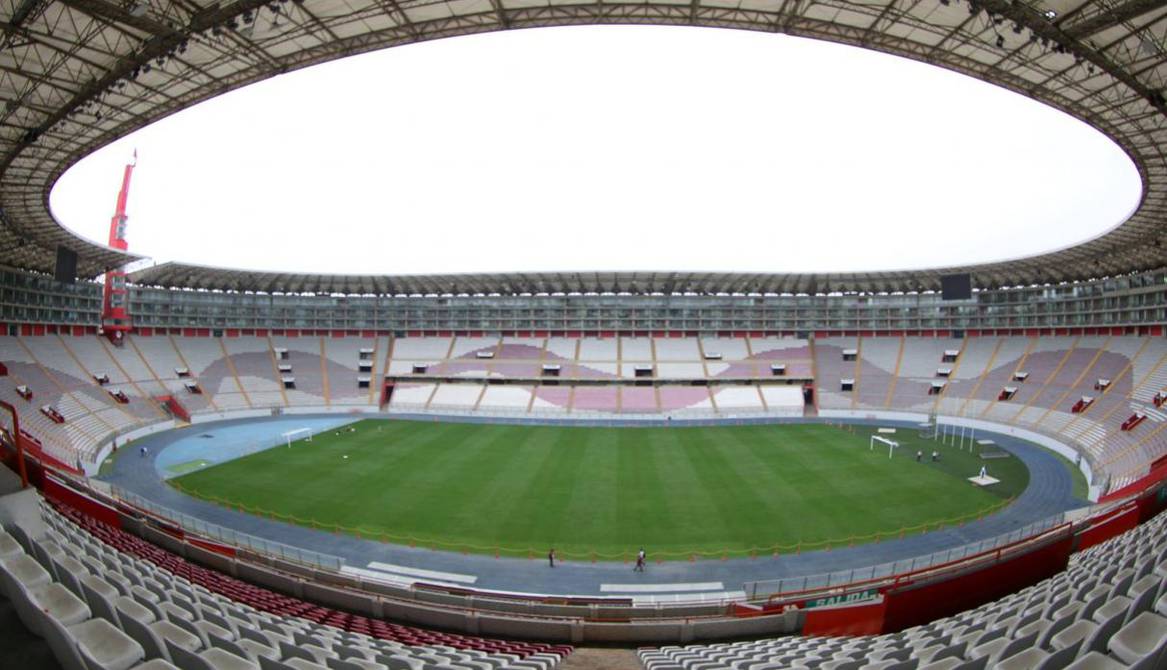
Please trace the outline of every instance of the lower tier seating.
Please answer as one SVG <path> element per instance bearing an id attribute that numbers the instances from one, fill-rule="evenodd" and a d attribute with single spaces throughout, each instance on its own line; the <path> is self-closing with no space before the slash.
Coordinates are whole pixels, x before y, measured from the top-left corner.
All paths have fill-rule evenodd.
<path id="1" fill-rule="evenodd" d="M 191 563 L 141 539 L 69 509 L 42 503 L 42 514 L 50 529 L 45 537 L 29 538 L 18 528 L 0 532 L 0 575 L 5 596 L 13 601 L 23 622 L 33 632 L 46 638 L 64 670 L 159 670 L 176 667 L 186 670 L 230 669 L 247 670 L 371 670 L 439 668 L 445 670 L 552 670 L 572 649 L 567 646 L 497 640 L 421 629 L 342 612 L 269 591 Z"/>
<path id="2" fill-rule="evenodd" d="M 1161 670 L 1167 667 L 1167 514 L 1161 514 L 1149 522 L 1118 537 L 1073 556 L 1067 571 L 1002 599 L 950 617 L 888 635 L 845 637 L 793 637 L 725 644 L 676 646 L 640 649 L 639 656 L 647 670 L 710 670 L 717 667 L 738 670 L 775 670 L 789 668 L 821 668 L 825 670 L 982 670 L 989 668 L 1004 670 L 1116 669 Z"/>

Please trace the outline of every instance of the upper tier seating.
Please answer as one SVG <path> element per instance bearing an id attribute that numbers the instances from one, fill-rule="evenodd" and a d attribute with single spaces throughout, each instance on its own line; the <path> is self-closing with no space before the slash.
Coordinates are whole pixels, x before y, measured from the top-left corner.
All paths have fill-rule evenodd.
<path id="1" fill-rule="evenodd" d="M 384 346 L 378 346 L 387 338 L 366 338 L 348 337 L 346 338 L 319 338 L 323 345 L 324 365 L 322 374 L 326 374 L 329 392 L 328 397 L 330 404 L 366 406 L 376 402 L 376 396 L 370 394 L 369 389 L 359 388 L 358 384 L 360 353 L 361 349 L 371 349 L 375 352 L 384 350 Z M 374 353 L 372 369 L 379 371 Z M 298 383 L 300 371 L 294 370 Z M 316 363 L 316 369 L 321 370 L 320 363 Z M 304 370 L 309 375 L 312 371 Z M 318 360 L 320 352 L 316 352 Z"/>

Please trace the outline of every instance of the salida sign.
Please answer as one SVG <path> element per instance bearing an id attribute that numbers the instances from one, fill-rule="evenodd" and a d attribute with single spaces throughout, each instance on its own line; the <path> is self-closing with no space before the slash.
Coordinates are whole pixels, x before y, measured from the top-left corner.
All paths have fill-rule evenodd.
<path id="1" fill-rule="evenodd" d="M 804 607 L 808 609 L 812 608 L 830 606 L 842 604 L 850 604 L 875 599 L 879 594 L 878 589 L 868 589 L 868 590 L 836 595 L 807 601 Z"/>

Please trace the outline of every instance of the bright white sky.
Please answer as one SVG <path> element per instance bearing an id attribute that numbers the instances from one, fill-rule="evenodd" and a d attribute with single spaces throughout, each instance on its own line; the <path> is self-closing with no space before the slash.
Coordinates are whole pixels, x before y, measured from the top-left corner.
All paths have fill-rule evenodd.
<path id="1" fill-rule="evenodd" d="M 130 250 L 167 260 L 256 269 L 354 273 L 410 273 L 598 270 L 833 271 L 917 268 L 1020 257 L 1084 241 L 1120 224 L 1139 202 L 1138 172 L 1118 147 L 1088 126 L 1028 99 L 956 74 L 883 54 L 789 37 L 724 30 L 659 27 L 591 27 L 512 31 L 405 46 L 287 74 L 213 100 L 155 124 L 91 155 L 65 174 L 51 196 L 57 219 L 86 237 L 105 242 L 124 163 L 136 147 L 140 157 L 129 200 Z"/>

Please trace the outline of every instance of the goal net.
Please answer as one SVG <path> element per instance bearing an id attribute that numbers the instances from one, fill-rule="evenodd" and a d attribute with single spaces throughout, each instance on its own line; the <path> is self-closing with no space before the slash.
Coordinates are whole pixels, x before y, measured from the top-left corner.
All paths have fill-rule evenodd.
<path id="1" fill-rule="evenodd" d="M 305 427 L 303 428 L 299 428 L 282 433 L 282 437 L 286 440 L 287 446 L 290 448 L 293 442 L 303 439 L 304 441 L 311 442 L 312 440 L 312 429 Z"/>
<path id="2" fill-rule="evenodd" d="M 936 439 L 938 435 L 939 425 L 937 414 L 931 413 L 928 417 L 928 421 L 918 424 L 918 429 L 919 437 L 925 439 Z"/>

